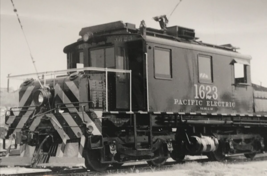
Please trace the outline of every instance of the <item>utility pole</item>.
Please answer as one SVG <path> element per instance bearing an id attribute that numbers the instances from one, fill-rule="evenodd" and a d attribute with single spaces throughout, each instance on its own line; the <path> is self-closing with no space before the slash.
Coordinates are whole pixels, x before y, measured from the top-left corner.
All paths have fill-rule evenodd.
<path id="1" fill-rule="evenodd" d="M 7 77 L 8 78 L 7 81 L 7 91 L 9 94 L 9 80 L 10 72 Z"/>

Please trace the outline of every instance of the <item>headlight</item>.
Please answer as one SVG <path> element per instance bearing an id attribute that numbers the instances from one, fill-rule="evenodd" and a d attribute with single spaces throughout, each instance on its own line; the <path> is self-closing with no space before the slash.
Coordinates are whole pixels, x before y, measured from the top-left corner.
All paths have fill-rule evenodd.
<path id="1" fill-rule="evenodd" d="M 11 115 L 10 110 L 6 110 L 5 112 L 5 116 L 10 116 Z"/>
<path id="2" fill-rule="evenodd" d="M 49 103 L 49 101 L 51 98 L 51 91 L 50 93 L 49 89 L 45 88 L 44 89 L 40 89 L 35 92 L 33 98 L 34 102 L 36 106 L 41 106 L 45 104 Z"/>
<path id="3" fill-rule="evenodd" d="M 38 96 L 38 103 L 41 104 L 42 104 L 44 100 L 44 97 L 41 91 Z"/>

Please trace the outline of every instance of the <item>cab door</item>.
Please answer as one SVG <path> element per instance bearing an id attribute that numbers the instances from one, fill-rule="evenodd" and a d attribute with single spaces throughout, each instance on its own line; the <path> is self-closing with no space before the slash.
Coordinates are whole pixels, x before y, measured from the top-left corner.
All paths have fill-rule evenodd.
<path id="1" fill-rule="evenodd" d="M 116 96 L 116 109 L 120 109 L 124 110 L 129 109 L 130 100 L 129 95 L 129 74 L 127 73 L 120 73 L 116 72 L 115 75 Z M 116 47 L 115 60 L 115 65 L 116 69 L 122 70 L 126 70 L 126 65 L 127 59 L 125 56 L 125 48 L 122 46 L 118 46 Z"/>

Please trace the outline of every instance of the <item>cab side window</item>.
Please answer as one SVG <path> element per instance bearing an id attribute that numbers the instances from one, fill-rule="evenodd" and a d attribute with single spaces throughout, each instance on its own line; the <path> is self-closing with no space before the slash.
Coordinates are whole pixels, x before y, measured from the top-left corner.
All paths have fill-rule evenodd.
<path id="1" fill-rule="evenodd" d="M 84 54 L 82 50 L 77 51 L 71 52 L 67 54 L 67 67 L 68 69 L 75 68 L 79 68 L 84 67 Z"/>
<path id="2" fill-rule="evenodd" d="M 202 83 L 212 83 L 213 81 L 213 75 L 212 62 L 212 58 L 211 56 L 203 55 L 198 55 L 198 72 L 199 82 Z"/>
<path id="3" fill-rule="evenodd" d="M 170 49 L 160 48 L 156 47 L 154 50 L 154 62 L 155 78 L 162 79 L 170 79 L 172 78 L 171 61 L 171 51 Z"/>
<path id="4" fill-rule="evenodd" d="M 234 66 L 234 76 L 235 84 L 243 83 L 247 83 L 248 82 L 247 79 L 247 67 L 249 66 L 239 63 L 235 63 Z"/>

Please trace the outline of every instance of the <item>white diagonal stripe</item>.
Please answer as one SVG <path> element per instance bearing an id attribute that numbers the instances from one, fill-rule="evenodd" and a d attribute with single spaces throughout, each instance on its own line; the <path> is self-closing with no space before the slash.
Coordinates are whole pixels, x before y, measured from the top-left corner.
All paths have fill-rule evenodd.
<path id="1" fill-rule="evenodd" d="M 101 133 L 95 124 L 86 113 L 80 112 L 78 112 L 79 115 L 83 120 L 82 116 L 83 118 L 83 114 L 84 116 L 84 120 L 92 126 L 94 130 L 93 131 L 92 133 L 95 135 L 101 135 Z"/>
<path id="2" fill-rule="evenodd" d="M 78 133 L 83 134 L 80 128 L 74 120 L 72 116 L 68 113 L 63 113 L 62 115 L 68 124 L 69 126 L 78 138 L 78 134 L 77 136 Z"/>
<path id="3" fill-rule="evenodd" d="M 35 118 L 32 123 L 29 129 L 31 130 L 29 131 L 33 131 L 37 128 L 36 127 L 40 124 L 41 118 L 44 116 L 40 115 L 36 117 Z"/>
<path id="4" fill-rule="evenodd" d="M 29 108 L 26 113 L 22 116 L 20 120 L 13 133 L 14 135 L 17 131 L 21 131 L 21 127 L 22 129 L 24 125 L 29 118 L 29 117 L 33 112 L 33 108 Z M 33 104 L 33 102 L 32 102 L 30 106 L 34 105 Z"/>
<path id="5" fill-rule="evenodd" d="M 51 118 L 51 122 L 54 128 L 58 133 L 60 136 L 62 140 L 62 141 L 70 139 L 68 138 L 70 137 L 66 134 L 61 125 L 53 114 L 48 114 L 50 115 L 46 114 L 49 115 L 47 116 Z"/>
<path id="6" fill-rule="evenodd" d="M 13 123 L 16 117 L 14 116 L 10 116 L 7 121 L 6 123 L 9 125 Z"/>
<path id="7" fill-rule="evenodd" d="M 73 81 L 69 81 L 65 82 L 66 84 L 75 96 L 79 102 L 80 99 L 79 96 L 79 90 Z"/>
<path id="8" fill-rule="evenodd" d="M 65 94 L 59 85 L 57 84 L 55 87 L 55 94 L 59 96 L 63 102 L 64 103 L 69 103 L 64 105 L 68 108 L 68 110 L 71 112 L 77 112 L 77 109 L 75 107 Z"/>
<path id="9" fill-rule="evenodd" d="M 27 87 L 27 88 L 24 94 L 23 95 L 23 96 L 19 102 L 19 106 L 22 107 L 23 107 L 31 94 L 34 88 L 34 86 L 31 86 Z"/>

